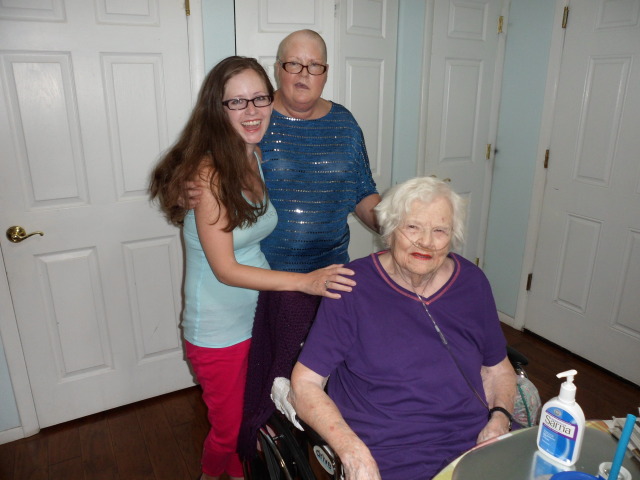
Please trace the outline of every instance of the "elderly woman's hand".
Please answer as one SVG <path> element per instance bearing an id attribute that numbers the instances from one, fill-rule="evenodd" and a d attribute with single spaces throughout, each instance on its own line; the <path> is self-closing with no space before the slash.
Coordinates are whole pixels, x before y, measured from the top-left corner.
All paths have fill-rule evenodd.
<path id="1" fill-rule="evenodd" d="M 346 480 L 382 480 L 378 469 L 377 464 L 371 455 L 367 447 L 362 443 L 350 446 L 353 451 L 341 452 L 340 459 L 344 468 Z"/>
<path id="2" fill-rule="evenodd" d="M 500 413 L 495 413 L 488 422 L 478 435 L 477 439 L 477 443 L 481 443 L 487 441 L 504 434 L 509 432 L 509 419 L 504 415 Z"/>
<path id="3" fill-rule="evenodd" d="M 514 401 L 516 389 L 516 376 L 514 370 L 509 361 L 507 355 L 503 360 L 494 366 L 485 366 L 481 367 L 481 375 L 485 392 L 489 406 L 496 407 L 502 407 L 509 412 L 513 412 Z M 504 434 L 509 431 L 509 423 L 510 419 L 503 413 L 499 411 L 494 411 L 488 422 L 479 434 L 477 438 L 477 444 Z"/>

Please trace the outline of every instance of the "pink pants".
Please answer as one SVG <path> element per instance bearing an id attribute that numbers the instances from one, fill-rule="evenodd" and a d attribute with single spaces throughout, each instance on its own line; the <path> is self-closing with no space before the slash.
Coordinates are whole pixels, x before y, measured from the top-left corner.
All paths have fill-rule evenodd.
<path id="1" fill-rule="evenodd" d="M 243 411 L 243 403 L 250 339 L 239 344 L 224 348 L 204 348 L 185 342 L 187 357 L 203 390 L 202 397 L 208 409 L 208 418 L 211 428 L 204 442 L 202 460 L 202 470 L 205 474 L 217 477 L 224 472 L 233 477 L 244 477 L 242 464 L 237 453 L 237 439 Z"/>

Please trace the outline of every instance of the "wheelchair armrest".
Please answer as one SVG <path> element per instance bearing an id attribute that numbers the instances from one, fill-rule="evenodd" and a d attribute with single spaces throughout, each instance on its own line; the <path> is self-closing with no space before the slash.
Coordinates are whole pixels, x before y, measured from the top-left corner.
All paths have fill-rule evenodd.
<path id="1" fill-rule="evenodd" d="M 520 366 L 525 366 L 529 364 L 528 358 L 513 347 L 507 345 L 507 355 L 512 365 L 516 368 Z"/>
<path id="2" fill-rule="evenodd" d="M 303 428 L 305 434 L 315 458 L 318 463 L 329 476 L 328 478 L 332 480 L 340 479 L 344 479 L 344 473 L 340 459 L 327 442 L 318 433 L 296 415 L 297 420 Z"/>

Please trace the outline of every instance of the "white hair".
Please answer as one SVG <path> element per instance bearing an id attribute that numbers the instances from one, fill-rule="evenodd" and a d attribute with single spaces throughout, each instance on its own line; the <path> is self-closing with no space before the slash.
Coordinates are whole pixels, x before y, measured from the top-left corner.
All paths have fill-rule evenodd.
<path id="1" fill-rule="evenodd" d="M 396 185 L 391 188 L 383 195 L 383 199 L 375 208 L 382 239 L 388 245 L 392 234 L 402 223 L 411 210 L 413 203 L 417 201 L 429 204 L 436 198 L 443 197 L 449 201 L 453 209 L 452 242 L 452 248 L 457 249 L 462 246 L 464 239 L 464 226 L 466 214 L 466 203 L 465 199 L 452 190 L 449 183 L 434 177 L 428 176 L 426 177 L 417 177 Z"/>

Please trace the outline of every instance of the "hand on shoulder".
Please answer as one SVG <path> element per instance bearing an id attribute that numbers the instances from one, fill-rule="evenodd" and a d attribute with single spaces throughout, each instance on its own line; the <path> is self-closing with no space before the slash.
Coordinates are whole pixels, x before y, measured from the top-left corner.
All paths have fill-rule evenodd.
<path id="1" fill-rule="evenodd" d="M 334 264 L 305 274 L 305 284 L 301 291 L 313 295 L 324 296 L 328 298 L 338 299 L 342 296 L 335 291 L 352 292 L 352 287 L 356 285 L 355 280 L 347 277 L 356 274 L 353 270 L 343 267 L 343 265 Z"/>

